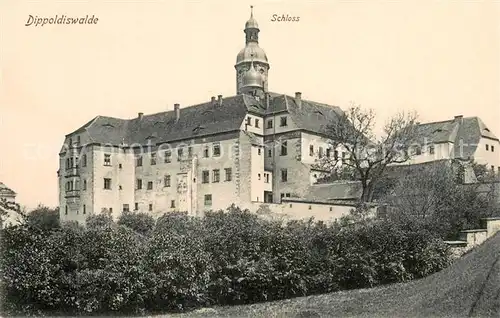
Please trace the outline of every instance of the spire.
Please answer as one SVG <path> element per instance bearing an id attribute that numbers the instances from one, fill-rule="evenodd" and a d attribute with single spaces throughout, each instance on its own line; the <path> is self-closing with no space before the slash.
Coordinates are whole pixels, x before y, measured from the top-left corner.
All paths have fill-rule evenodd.
<path id="1" fill-rule="evenodd" d="M 257 21 L 254 19 L 253 14 L 253 5 L 250 6 L 251 10 L 251 14 L 249 19 L 246 23 L 244 32 L 246 33 L 246 43 L 253 42 L 258 42 L 258 37 L 259 29 Z"/>

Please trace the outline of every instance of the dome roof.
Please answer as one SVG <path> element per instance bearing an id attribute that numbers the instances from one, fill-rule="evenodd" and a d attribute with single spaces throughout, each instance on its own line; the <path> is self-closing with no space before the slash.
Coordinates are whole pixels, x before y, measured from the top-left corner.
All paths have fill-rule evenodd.
<path id="1" fill-rule="evenodd" d="M 254 28 L 258 29 L 258 24 L 257 22 L 253 17 L 252 15 L 249 20 L 245 23 L 245 29 Z"/>
<path id="2" fill-rule="evenodd" d="M 253 62 L 251 62 L 251 65 L 249 70 L 245 72 L 243 76 L 242 83 L 242 87 L 262 87 L 262 77 L 260 73 L 256 70 L 255 69 L 253 65 Z"/>
<path id="3" fill-rule="evenodd" d="M 253 42 L 249 42 L 238 54 L 236 64 L 239 64 L 243 62 L 251 62 L 253 56 L 253 61 L 268 64 L 268 60 L 266 55 L 263 49 L 259 47 L 257 43 Z"/>

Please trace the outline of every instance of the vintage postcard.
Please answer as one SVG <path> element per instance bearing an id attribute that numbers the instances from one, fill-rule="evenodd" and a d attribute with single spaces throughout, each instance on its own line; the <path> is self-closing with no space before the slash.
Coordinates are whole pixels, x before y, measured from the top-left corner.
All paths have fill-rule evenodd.
<path id="1" fill-rule="evenodd" d="M 0 191 L 0 316 L 8 316 L 284 317 L 499 317 L 500 309 L 500 1 L 378 1 L 298 1 L 259 0 L 246 2 L 224 0 L 202 1 L 159 0 L 59 1 L 1 0 L 0 5 Z"/>

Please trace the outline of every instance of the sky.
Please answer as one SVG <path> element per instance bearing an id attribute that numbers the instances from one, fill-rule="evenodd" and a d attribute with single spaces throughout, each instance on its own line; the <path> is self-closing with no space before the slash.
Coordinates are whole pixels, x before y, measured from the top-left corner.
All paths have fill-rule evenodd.
<path id="1" fill-rule="evenodd" d="M 181 107 L 204 102 L 217 95 L 233 96 L 236 90 L 234 66 L 237 54 L 244 46 L 244 25 L 250 14 L 250 5 L 254 5 L 254 15 L 260 26 L 259 44 L 266 52 L 270 63 L 269 90 L 292 95 L 297 91 L 302 92 L 302 98 L 347 108 L 352 102 L 375 110 L 379 124 L 398 111 L 417 111 L 421 122 L 447 120 L 457 115 L 479 116 L 496 135 L 500 136 L 500 1 L 368 1 L 238 1 L 226 0 L 192 1 L 161 0 L 131 1 L 60 1 L 0 0 L 0 143 L 0 180 L 19 194 L 16 201 L 30 209 L 40 203 L 50 206 L 58 206 L 58 154 L 65 136 L 98 115 L 133 119 L 139 111 L 147 114 L 173 109 L 174 103 L 180 103 Z M 99 18 L 95 24 L 26 26 L 30 15 L 49 18 L 62 15 L 79 18 L 87 15 Z M 274 14 L 300 18 L 298 22 L 271 21 Z"/>

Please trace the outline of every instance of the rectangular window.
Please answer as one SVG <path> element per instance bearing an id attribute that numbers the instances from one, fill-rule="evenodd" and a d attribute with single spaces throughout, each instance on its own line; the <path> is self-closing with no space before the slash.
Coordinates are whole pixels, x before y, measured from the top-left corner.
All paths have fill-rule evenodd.
<path id="1" fill-rule="evenodd" d="M 491 165 L 491 169 L 493 173 L 495 170 L 495 166 L 493 165 Z"/>
<path id="2" fill-rule="evenodd" d="M 281 180 L 282 182 L 286 182 L 288 181 L 287 170 L 288 169 L 281 169 Z"/>
<path id="3" fill-rule="evenodd" d="M 202 171 L 202 183 L 209 183 L 209 171 L 205 170 L 206 171 Z"/>
<path id="4" fill-rule="evenodd" d="M 171 185 L 171 177 L 170 175 L 166 175 L 164 178 L 164 187 L 170 187 Z"/>
<path id="5" fill-rule="evenodd" d="M 104 154 L 104 166 L 111 166 L 111 155 L 109 154 Z"/>
<path id="6" fill-rule="evenodd" d="M 193 154 L 193 150 L 192 146 L 189 146 L 188 149 L 188 158 L 192 158 Z"/>
<path id="7" fill-rule="evenodd" d="M 213 156 L 216 157 L 220 156 L 220 150 L 221 152 L 220 145 L 219 143 L 214 143 L 213 146 Z"/>
<path id="8" fill-rule="evenodd" d="M 147 186 L 147 190 L 152 190 L 153 188 L 153 182 L 152 181 L 148 181 Z"/>
<path id="9" fill-rule="evenodd" d="M 85 191 L 87 188 L 87 182 L 84 178 L 83 183 L 83 190 Z"/>
<path id="10" fill-rule="evenodd" d="M 165 150 L 164 157 L 164 163 L 170 163 L 171 161 L 171 150 L 167 150 L 166 152 Z"/>
<path id="11" fill-rule="evenodd" d="M 104 189 L 111 189 L 111 179 L 109 178 L 104 178 Z"/>
<path id="12" fill-rule="evenodd" d="M 207 206 L 212 206 L 212 195 L 210 194 L 206 194 L 204 197 L 204 205 Z"/>
<path id="13" fill-rule="evenodd" d="M 268 151 L 268 157 L 271 157 L 272 155 L 272 151 L 270 148 Z"/>
<path id="14" fill-rule="evenodd" d="M 486 146 L 486 151 L 490 150 L 489 149 L 489 145 L 488 144 L 484 145 Z"/>
<path id="15" fill-rule="evenodd" d="M 175 200 L 171 200 L 170 208 L 175 208 Z"/>
<path id="16" fill-rule="evenodd" d="M 258 128 L 259 128 L 259 119 L 255 119 L 255 127 Z"/>
<path id="17" fill-rule="evenodd" d="M 260 150 L 262 149 L 258 148 L 258 155 L 260 156 L 262 151 Z"/>
<path id="18" fill-rule="evenodd" d="M 420 146 L 415 146 L 415 155 L 421 155 L 422 152 Z"/>
<path id="19" fill-rule="evenodd" d="M 139 204 L 136 202 L 134 207 L 135 211 L 138 211 L 139 209 Z"/>
<path id="20" fill-rule="evenodd" d="M 225 181 L 231 181 L 232 179 L 232 168 L 225 168 Z"/>
<path id="21" fill-rule="evenodd" d="M 287 141 L 283 141 L 281 144 L 281 156 L 286 156 L 287 154 Z"/>
<path id="22" fill-rule="evenodd" d="M 150 164 L 152 165 L 156 165 L 156 153 L 151 153 Z"/>
<path id="23" fill-rule="evenodd" d="M 491 146 L 491 151 L 494 152 L 494 145 Z"/>
<path id="24" fill-rule="evenodd" d="M 149 211 L 153 211 L 153 204 L 149 204 Z"/>
<path id="25" fill-rule="evenodd" d="M 314 147 L 315 146 L 311 145 L 309 147 L 309 156 L 314 156 Z"/>
<path id="26" fill-rule="evenodd" d="M 82 166 L 85 167 L 86 167 L 87 163 L 87 156 L 85 153 L 82 158 Z"/>
<path id="27" fill-rule="evenodd" d="M 261 180 L 261 175 L 262 174 L 258 173 L 258 180 Z"/>
<path id="28" fill-rule="evenodd" d="M 136 182 L 136 188 L 137 190 L 141 190 L 142 188 L 142 179 L 137 179 Z"/>
<path id="29" fill-rule="evenodd" d="M 206 144 L 203 148 L 203 156 L 204 158 L 208 158 L 209 156 L 209 146 L 207 145 Z"/>
<path id="30" fill-rule="evenodd" d="M 86 214 L 86 205 L 83 205 L 83 214 Z"/>
<path id="31" fill-rule="evenodd" d="M 331 157 L 331 150 L 332 149 L 328 148 L 326 150 L 326 157 L 329 158 Z"/>
<path id="32" fill-rule="evenodd" d="M 65 209 L 65 215 L 69 214 L 68 213 L 68 207 L 66 204 Z"/>
<path id="33" fill-rule="evenodd" d="M 319 147 L 318 150 L 319 159 L 320 158 L 324 157 L 323 156 L 323 147 Z"/>
<path id="34" fill-rule="evenodd" d="M 273 120 L 268 120 L 267 123 L 267 129 L 272 129 L 273 127 Z"/>
<path id="35" fill-rule="evenodd" d="M 178 148 L 177 153 L 177 160 L 180 161 L 183 159 L 184 151 L 184 149 L 182 148 Z"/>
<path id="36" fill-rule="evenodd" d="M 433 145 L 430 145 L 429 148 L 429 152 L 430 154 L 434 154 L 435 153 L 435 149 Z"/>
<path id="37" fill-rule="evenodd" d="M 269 174 L 267 173 L 264 174 L 265 182 L 265 183 L 269 183 Z"/>
<path id="38" fill-rule="evenodd" d="M 280 118 L 280 126 L 283 127 L 287 126 L 287 117 L 285 116 L 281 117 Z"/>
<path id="39" fill-rule="evenodd" d="M 213 182 L 215 183 L 220 182 L 220 170 L 218 169 L 214 169 L 213 172 Z"/>
<path id="40" fill-rule="evenodd" d="M 123 204 L 123 212 L 129 212 L 129 204 Z"/>
<path id="41" fill-rule="evenodd" d="M 139 167 L 143 165 L 143 160 L 142 156 L 140 156 L 136 158 L 136 166 Z"/>
<path id="42" fill-rule="evenodd" d="M 251 117 L 247 117 L 246 120 L 246 125 L 251 126 Z"/>
<path id="43" fill-rule="evenodd" d="M 339 159 L 339 155 L 338 150 L 334 150 L 334 159 L 337 160 Z"/>

